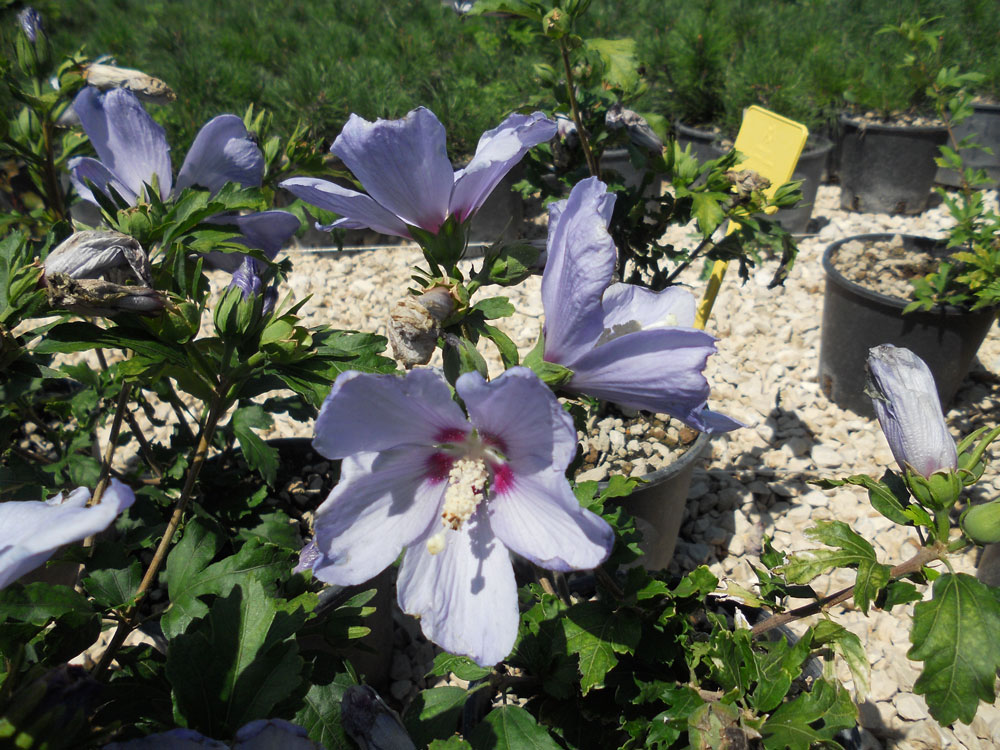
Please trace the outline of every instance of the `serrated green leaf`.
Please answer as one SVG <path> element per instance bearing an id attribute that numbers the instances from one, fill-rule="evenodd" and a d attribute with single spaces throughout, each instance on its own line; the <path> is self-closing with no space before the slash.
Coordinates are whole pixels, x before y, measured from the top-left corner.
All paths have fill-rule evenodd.
<path id="1" fill-rule="evenodd" d="M 331 684 L 323 685 L 313 684 L 304 697 L 302 706 L 292 721 L 306 730 L 311 740 L 319 743 L 328 750 L 354 750 L 356 746 L 354 742 L 348 738 L 341 725 L 341 701 L 347 688 L 358 683 L 346 674 L 338 674 Z"/>
<path id="2" fill-rule="evenodd" d="M 814 683 L 810 692 L 801 694 L 791 702 L 782 705 L 772 713 L 761 729 L 765 748 L 772 750 L 807 750 L 816 742 L 832 741 L 835 734 L 841 730 L 855 727 L 857 720 L 857 709 L 848 693 L 842 686 L 820 679 Z"/>
<path id="3" fill-rule="evenodd" d="M 144 333 L 119 326 L 104 329 L 87 322 L 75 321 L 60 324 L 49 330 L 45 338 L 36 346 L 35 351 L 39 353 L 71 353 L 99 348 L 126 349 L 157 360 L 183 367 L 190 367 L 187 358 L 180 346 L 164 343 Z"/>
<path id="4" fill-rule="evenodd" d="M 826 644 L 832 644 L 835 650 L 846 662 L 852 674 L 855 690 L 855 699 L 857 703 L 862 703 L 866 698 L 870 689 L 870 677 L 871 671 L 869 659 L 859 637 L 839 624 L 829 620 L 821 620 L 812 629 L 812 646 L 816 647 Z"/>
<path id="5" fill-rule="evenodd" d="M 68 586 L 38 582 L 25 585 L 12 584 L 0 591 L 0 621 L 15 620 L 41 626 L 56 618 L 72 612 L 78 612 L 88 615 L 93 613 L 93 608 L 85 597 Z"/>
<path id="6" fill-rule="evenodd" d="M 994 688 L 997 670 L 1000 666 L 1000 603 L 998 590 L 988 587 L 968 574 L 941 574 L 932 587 L 932 599 L 915 605 L 910 640 L 913 645 L 907 654 L 910 659 L 924 661 L 924 667 L 914 686 L 915 693 L 924 695 L 932 716 L 944 726 L 958 719 L 969 725 L 974 719 L 980 700 L 992 703 L 995 697 Z"/>
<path id="7" fill-rule="evenodd" d="M 603 687 L 605 675 L 619 662 L 616 654 L 632 654 L 641 636 L 641 623 L 633 612 L 626 610 L 614 611 L 602 602 L 585 602 L 571 606 L 560 621 L 565 632 L 568 654 L 579 654 L 580 682 L 584 696 L 594 687 Z"/>
<path id="8" fill-rule="evenodd" d="M 458 727 L 463 707 L 470 694 L 466 689 L 455 686 L 443 686 L 419 692 L 409 706 L 404 717 L 404 724 L 416 747 L 423 747 L 436 737 L 446 736 L 455 732 Z"/>
<path id="9" fill-rule="evenodd" d="M 780 568 L 790 583 L 806 583 L 836 567 L 858 567 L 854 593 L 854 601 L 863 612 L 867 613 L 871 602 L 888 582 L 890 575 L 889 566 L 878 563 L 873 546 L 852 530 L 846 523 L 839 521 L 820 522 L 805 532 L 807 536 L 835 548 L 806 550 L 792 555 Z"/>
<path id="10" fill-rule="evenodd" d="M 886 598 L 881 608 L 888 612 L 892 607 L 910 602 L 923 600 L 922 593 L 917 589 L 915 585 L 907 581 L 902 581 L 896 580 L 889 583 L 886 588 Z"/>
<path id="11" fill-rule="evenodd" d="M 270 710 L 300 687 L 303 664 L 294 638 L 295 620 L 304 621 L 305 615 L 300 612 L 298 616 L 279 611 L 260 583 L 251 579 L 234 586 L 228 596 L 216 598 L 205 618 L 197 620 L 183 633 L 170 641 L 166 664 L 166 675 L 172 687 L 175 715 L 187 726 L 210 736 L 231 736 L 248 721 L 270 717 Z"/>
<path id="12" fill-rule="evenodd" d="M 472 750 L 472 745 L 462 738 L 455 735 L 445 740 L 435 739 L 427 746 L 428 750 Z"/>
<path id="13" fill-rule="evenodd" d="M 515 309 L 507 297 L 493 297 L 480 300 L 472 307 L 472 310 L 479 311 L 486 320 L 508 317 L 514 314 Z"/>
<path id="14" fill-rule="evenodd" d="M 471 682 L 481 679 L 489 674 L 490 669 L 479 666 L 466 657 L 442 652 L 435 657 L 431 674 L 441 676 L 453 673 L 460 678 Z"/>
<path id="15" fill-rule="evenodd" d="M 96 570 L 83 582 L 88 594 L 94 597 L 98 603 L 107 608 L 119 608 L 132 602 L 136 594 L 143 575 L 141 562 L 133 561 L 128 567 Z"/>
<path id="16" fill-rule="evenodd" d="M 469 739 L 474 750 L 559 750 L 560 746 L 549 734 L 545 728 L 539 725 L 531 714 L 519 706 L 507 705 L 495 709 L 488 714 L 476 728 Z"/>
<path id="17" fill-rule="evenodd" d="M 603 78 L 606 83 L 615 88 L 619 88 L 626 92 L 634 91 L 639 83 L 638 64 L 636 56 L 636 49 L 635 42 L 632 38 L 609 39 L 594 38 L 585 40 L 586 47 L 597 52 L 603 61 L 605 68 Z"/>
<path id="18" fill-rule="evenodd" d="M 258 404 L 238 408 L 232 415 L 230 424 L 247 464 L 252 470 L 257 471 L 269 486 L 274 486 L 279 461 L 278 450 L 267 443 L 256 434 L 255 429 L 266 429 L 273 426 L 273 418 Z"/>
<path id="19" fill-rule="evenodd" d="M 706 237 L 712 234 L 724 220 L 725 214 L 716 198 L 710 194 L 702 193 L 693 193 L 692 198 L 692 215 L 697 219 L 699 231 Z"/>

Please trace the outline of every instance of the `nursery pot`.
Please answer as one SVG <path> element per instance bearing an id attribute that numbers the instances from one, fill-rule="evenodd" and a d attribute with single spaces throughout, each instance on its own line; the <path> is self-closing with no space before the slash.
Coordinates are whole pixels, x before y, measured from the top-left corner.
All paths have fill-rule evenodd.
<path id="1" fill-rule="evenodd" d="M 937 166 L 934 160 L 938 153 L 938 148 L 948 138 L 945 126 L 900 126 L 861 122 L 842 115 L 841 119 L 842 135 L 839 171 L 841 186 L 841 208 L 847 210 L 874 213 L 919 214 L 926 208 Z"/>
<path id="2" fill-rule="evenodd" d="M 816 197 L 829 156 L 834 144 L 827 139 L 817 137 L 810 146 L 801 154 L 791 180 L 801 180 L 802 199 L 796 207 L 780 209 L 775 218 L 785 230 L 792 234 L 805 234 L 811 218 Z"/>
<path id="3" fill-rule="evenodd" d="M 974 311 L 949 306 L 902 314 L 909 301 L 874 292 L 846 279 L 836 268 L 835 260 L 839 247 L 850 241 L 885 241 L 895 236 L 890 234 L 866 234 L 843 239 L 829 246 L 822 257 L 826 280 L 821 331 L 819 380 L 823 393 L 837 405 L 868 417 L 874 416 L 870 397 L 865 394 L 866 366 L 869 348 L 886 343 L 909 349 L 926 362 L 935 379 L 942 407 L 950 402 L 969 370 L 975 355 L 995 319 L 996 309 L 990 308 Z M 935 239 L 903 235 L 904 247 L 928 249 L 939 243 Z"/>
<path id="4" fill-rule="evenodd" d="M 710 441 L 708 433 L 699 433 L 698 437 L 690 444 L 687 451 L 668 466 L 642 476 L 647 483 L 639 487 L 630 495 L 619 500 L 623 508 L 636 519 L 637 526 L 642 534 L 641 547 L 645 553 L 638 561 L 649 570 L 660 570 L 666 568 L 672 559 L 684 515 L 688 492 L 697 461 L 704 453 Z M 607 484 L 601 483 L 602 489 Z"/>
<path id="5" fill-rule="evenodd" d="M 977 144 L 991 149 L 992 153 L 988 153 L 980 148 L 965 148 L 960 150 L 960 154 L 966 167 L 984 170 L 990 179 L 1000 182 L 1000 104 L 974 103 L 973 114 L 954 128 L 955 141 L 959 142 L 966 136 L 974 136 Z M 936 181 L 942 184 L 954 187 L 961 186 L 959 175 L 951 169 L 937 168 Z"/>
<path id="6" fill-rule="evenodd" d="M 674 123 L 675 137 L 682 150 L 690 144 L 692 155 L 696 157 L 700 163 L 719 158 L 724 152 L 719 146 L 718 142 L 720 137 L 719 133 L 712 130 L 696 128 L 679 122 Z"/>

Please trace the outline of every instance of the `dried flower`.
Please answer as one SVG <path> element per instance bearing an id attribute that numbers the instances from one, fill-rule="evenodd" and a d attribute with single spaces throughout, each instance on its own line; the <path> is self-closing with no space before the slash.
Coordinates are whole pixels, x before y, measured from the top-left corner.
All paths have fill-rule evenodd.
<path id="1" fill-rule="evenodd" d="M 408 368 L 413 366 L 426 364 L 430 359 L 435 349 L 440 332 L 440 325 L 455 310 L 455 301 L 448 289 L 444 287 L 433 287 L 420 295 L 416 296 L 408 294 L 394 304 L 390 311 L 387 329 L 389 339 L 395 358 Z"/>
<path id="2" fill-rule="evenodd" d="M 151 272 L 147 255 L 137 240 L 119 232 L 108 230 L 90 230 L 74 233 L 49 253 L 44 262 L 45 274 L 61 273 L 74 279 L 94 279 L 102 277 L 115 282 L 125 282 L 123 276 L 130 270 L 134 279 L 145 286 L 151 286 Z"/>
<path id="3" fill-rule="evenodd" d="M 97 63 L 90 63 L 83 68 L 83 78 L 90 85 L 101 91 L 117 88 L 127 89 L 144 101 L 161 104 L 171 102 L 176 99 L 176 95 L 165 82 L 138 70 Z"/>

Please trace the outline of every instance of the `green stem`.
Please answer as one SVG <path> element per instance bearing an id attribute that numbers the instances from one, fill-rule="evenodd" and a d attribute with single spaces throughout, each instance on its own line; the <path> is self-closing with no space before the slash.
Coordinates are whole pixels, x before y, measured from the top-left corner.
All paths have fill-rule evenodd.
<path id="1" fill-rule="evenodd" d="M 197 479 L 211 444 L 218 421 L 225 412 L 225 401 L 220 395 L 216 394 L 212 401 L 206 420 L 201 430 L 184 486 L 159 544 L 140 584 L 136 591 L 134 600 L 93 672 L 94 679 L 103 679 L 116 653 L 136 625 L 139 605 L 153 585 L 165 560 L 174 535 L 180 524 L 187 506 L 192 496 Z M 223 382 L 220 386 L 220 390 L 227 384 Z"/>
<path id="2" fill-rule="evenodd" d="M 119 395 L 107 446 L 105 452 L 98 481 L 89 504 L 94 505 L 98 504 L 110 480 L 111 465 L 119 436 L 123 419 L 128 406 L 128 401 L 131 391 L 131 383 L 123 381 Z"/>
<path id="3" fill-rule="evenodd" d="M 566 75 L 566 81 L 567 93 L 571 108 L 572 115 L 591 176 L 599 177 L 599 166 L 591 148 L 588 137 L 584 128 L 574 89 L 574 83 L 568 48 L 564 39 L 559 39 L 559 45 Z"/>

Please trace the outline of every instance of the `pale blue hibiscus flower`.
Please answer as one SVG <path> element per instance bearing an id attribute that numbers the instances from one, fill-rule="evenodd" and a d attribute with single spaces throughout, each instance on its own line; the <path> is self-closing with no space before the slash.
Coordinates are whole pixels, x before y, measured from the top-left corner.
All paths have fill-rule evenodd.
<path id="1" fill-rule="evenodd" d="M 418 616 L 425 636 L 452 653 L 467 655 L 481 665 L 492 665 L 508 656 L 517 635 L 519 612 L 510 552 L 515 552 L 542 567 L 562 571 L 594 568 L 608 557 L 614 542 L 612 529 L 600 517 L 580 507 L 564 474 L 576 451 L 576 433 L 571 419 L 551 392 L 529 369 L 513 368 L 489 383 L 476 373 L 461 375 L 455 387 L 469 414 L 467 419 L 442 376 L 430 370 L 413 370 L 402 377 L 345 372 L 337 380 L 317 419 L 314 448 L 328 459 L 343 458 L 340 482 L 316 513 L 314 544 L 303 551 L 302 564 L 327 583 L 349 586 L 369 580 L 393 562 L 405 548 L 397 583 L 399 603 L 404 612 Z"/>

